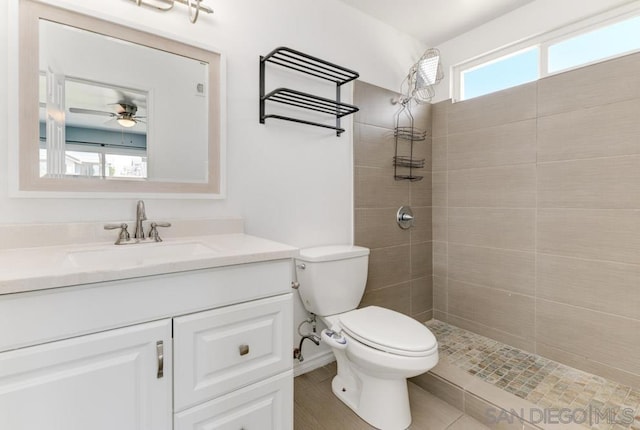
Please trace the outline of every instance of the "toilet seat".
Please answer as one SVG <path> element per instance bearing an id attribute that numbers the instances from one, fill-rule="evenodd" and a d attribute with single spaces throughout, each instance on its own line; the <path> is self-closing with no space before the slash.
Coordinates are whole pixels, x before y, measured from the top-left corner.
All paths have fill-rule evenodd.
<path id="1" fill-rule="evenodd" d="M 410 357 L 426 356 L 437 352 L 437 343 L 436 339 L 426 326 L 407 316 L 391 310 L 375 306 L 364 307 L 339 315 L 340 326 L 348 335 L 367 346 L 393 354 Z"/>

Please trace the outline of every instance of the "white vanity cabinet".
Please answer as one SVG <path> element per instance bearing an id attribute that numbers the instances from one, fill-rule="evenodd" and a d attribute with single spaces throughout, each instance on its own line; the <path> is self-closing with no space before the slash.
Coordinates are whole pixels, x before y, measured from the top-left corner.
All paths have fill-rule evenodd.
<path id="1" fill-rule="evenodd" d="M 0 295 L 0 429 L 23 430 L 152 430 L 293 429 L 293 393 L 291 259 L 280 259 L 58 288 Z"/>
<path id="2" fill-rule="evenodd" d="M 292 302 L 291 293 L 274 297 L 216 309 L 174 319 L 174 367 L 175 371 L 174 400 L 174 407 L 177 412 L 276 374 L 291 369 L 291 347 L 285 335 L 292 325 Z"/>
<path id="3" fill-rule="evenodd" d="M 292 430 L 291 422 L 293 391 L 291 372 L 291 345 L 286 334 L 292 325 L 292 294 L 278 296 L 176 318 L 174 322 L 174 385 L 175 430 L 220 429 Z"/>
<path id="4" fill-rule="evenodd" d="M 287 374 L 280 374 L 205 403 L 175 414 L 175 430 L 293 430 L 293 385 L 291 376 Z"/>
<path id="5" fill-rule="evenodd" d="M 11 351 L 0 354 L 0 429 L 22 430 L 51 429 L 82 430 L 144 429 L 171 430 L 172 369 L 171 360 L 171 319 L 113 330 Z"/>

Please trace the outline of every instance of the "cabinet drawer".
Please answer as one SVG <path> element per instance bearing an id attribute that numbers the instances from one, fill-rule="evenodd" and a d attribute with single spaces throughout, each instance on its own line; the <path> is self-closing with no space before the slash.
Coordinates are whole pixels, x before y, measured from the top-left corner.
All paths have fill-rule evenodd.
<path id="1" fill-rule="evenodd" d="M 0 295 L 0 351 L 8 350 L 160 319 L 171 316 L 187 314 L 288 293 L 291 291 L 291 260 L 285 259 L 220 267 L 90 284 L 64 288 L 56 288 L 29 293 Z"/>
<path id="2" fill-rule="evenodd" d="M 174 415 L 174 430 L 235 430 L 240 429 L 253 430 L 293 430 L 293 375 L 291 370 L 285 373 L 254 384 Z"/>
<path id="3" fill-rule="evenodd" d="M 293 340 L 292 325 L 292 297 L 290 293 L 270 298 L 254 301 L 184 316 L 174 319 L 174 410 L 179 411 L 292 368 L 292 344 Z"/>

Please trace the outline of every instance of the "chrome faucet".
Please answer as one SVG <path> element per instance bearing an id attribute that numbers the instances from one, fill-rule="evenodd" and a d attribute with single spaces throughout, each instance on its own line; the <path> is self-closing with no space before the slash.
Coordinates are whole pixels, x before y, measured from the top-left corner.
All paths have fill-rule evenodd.
<path id="1" fill-rule="evenodd" d="M 151 242 L 163 242 L 158 232 L 158 227 L 170 227 L 172 223 L 166 222 L 151 222 L 149 233 L 145 236 L 143 225 L 143 221 L 147 220 L 145 206 L 143 201 L 141 200 L 137 201 L 136 213 L 136 225 L 132 240 L 127 230 L 128 226 L 126 223 L 116 224 L 108 224 L 103 227 L 108 230 L 113 229 L 121 229 L 118 238 L 115 243 L 117 245 L 124 245 Z M 145 240 L 147 236 L 149 240 Z"/>
<path id="2" fill-rule="evenodd" d="M 147 220 L 146 214 L 145 207 L 143 200 L 139 200 L 137 204 L 136 215 L 136 225 L 134 233 L 134 239 L 143 239 L 145 238 L 142 221 Z"/>

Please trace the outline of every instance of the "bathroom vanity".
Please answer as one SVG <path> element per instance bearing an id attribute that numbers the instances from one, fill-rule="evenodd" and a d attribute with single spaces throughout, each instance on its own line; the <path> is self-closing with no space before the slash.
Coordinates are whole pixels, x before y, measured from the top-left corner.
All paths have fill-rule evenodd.
<path id="1" fill-rule="evenodd" d="M 124 246 L 110 244 L 61 246 L 0 250 L 0 428 L 16 430 L 48 429 L 91 430 L 164 430 L 253 428 L 280 430 L 293 429 L 292 318 L 291 261 L 295 248 L 239 233 L 180 239 L 166 239 L 164 243 Z"/>

